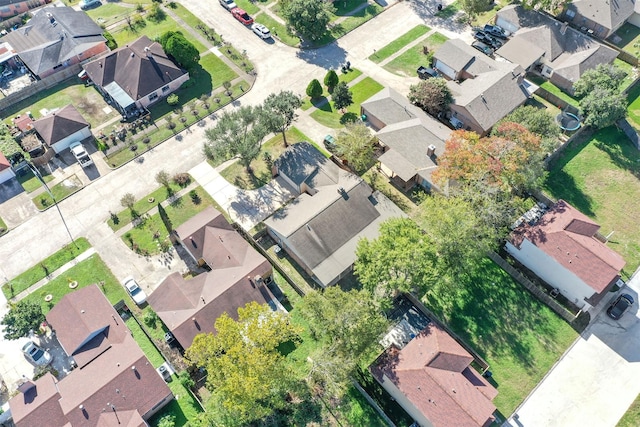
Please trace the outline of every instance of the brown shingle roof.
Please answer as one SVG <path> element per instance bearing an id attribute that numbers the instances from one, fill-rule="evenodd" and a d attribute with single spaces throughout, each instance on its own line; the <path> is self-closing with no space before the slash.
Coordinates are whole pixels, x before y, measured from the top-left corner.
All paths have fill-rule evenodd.
<path id="1" fill-rule="evenodd" d="M 585 283 L 599 293 L 603 291 L 607 286 L 619 277 L 620 270 L 624 267 L 625 261 L 621 256 L 594 237 L 600 226 L 563 200 L 559 200 L 538 222 L 533 225 L 525 224 L 517 228 L 511 235 L 511 243 L 518 248 L 525 239 L 553 258 L 566 269 L 572 272 Z"/>
<path id="2" fill-rule="evenodd" d="M 434 427 L 449 426 L 463 427 L 468 426 L 483 426 L 494 419 L 493 414 L 497 407 L 491 401 L 497 394 L 497 390 L 469 366 L 473 358 L 452 337 L 432 322 L 401 350 L 394 346 L 390 347 L 371 367 L 372 374 L 379 382 L 383 382 L 385 378 L 393 383 L 397 389 L 403 393 L 415 408 L 421 411 Z"/>
<path id="3" fill-rule="evenodd" d="M 63 347 L 78 345 L 78 350 L 74 358 L 86 351 L 94 356 L 91 360 L 80 366 L 54 385 L 58 397 L 52 400 L 25 405 L 23 395 L 18 395 L 10 401 L 12 411 L 22 415 L 25 421 L 16 423 L 17 427 L 49 426 L 63 426 L 67 425 L 92 427 L 103 426 L 118 426 L 116 418 L 108 415 L 107 403 L 113 403 L 122 420 L 126 420 L 128 426 L 145 426 L 141 421 L 156 405 L 169 401 L 172 396 L 171 392 L 132 337 L 130 331 L 95 284 L 66 295 L 49 313 L 46 318 L 54 328 Z M 49 382 L 43 381 L 47 376 L 36 381 L 38 396 L 52 394 Z M 100 336 L 100 343 L 108 343 L 97 356 L 90 349 L 94 343 L 90 336 L 94 334 Z M 96 332 L 96 325 L 106 325 L 107 332 Z M 52 423 L 51 418 L 60 413 L 59 419 Z"/>
<path id="4" fill-rule="evenodd" d="M 50 146 L 63 139 L 90 125 L 75 108 L 73 105 L 69 104 L 58 111 L 34 121 L 33 125 L 38 133 L 46 144 Z"/>

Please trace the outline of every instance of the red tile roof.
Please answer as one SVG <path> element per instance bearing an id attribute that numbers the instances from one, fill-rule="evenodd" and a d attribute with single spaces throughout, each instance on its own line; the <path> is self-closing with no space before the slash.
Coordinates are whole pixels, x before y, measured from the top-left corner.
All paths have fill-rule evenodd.
<path id="1" fill-rule="evenodd" d="M 600 226 L 563 200 L 560 200 L 544 214 L 538 222 L 533 225 L 525 224 L 514 230 L 511 236 L 511 243 L 519 249 L 525 239 L 553 258 L 561 265 L 579 278 L 598 293 L 602 292 L 610 284 L 619 278 L 619 274 L 626 263 L 621 256 L 594 237 Z"/>
<path id="2" fill-rule="evenodd" d="M 425 329 L 401 350 L 394 346 L 390 347 L 371 367 L 371 372 L 381 384 L 386 380 L 392 382 L 399 391 L 403 393 L 415 408 L 422 412 L 434 427 L 454 426 L 459 427 L 483 426 L 493 421 L 496 408 L 492 401 L 497 394 L 497 390 L 468 365 L 474 358 L 443 330 L 431 322 Z"/>
<path id="3" fill-rule="evenodd" d="M 3 153 L 0 150 L 0 171 L 2 171 L 11 167 L 11 165 L 10 163 Z"/>
<path id="4" fill-rule="evenodd" d="M 108 427 L 121 425 L 141 427 L 146 425 L 142 420 L 159 405 L 170 401 L 173 396 L 167 385 L 151 364 L 133 338 L 127 327 L 95 284 L 66 295 L 47 315 L 48 322 L 52 325 L 64 349 L 78 347 L 72 357 L 76 358 L 86 353 L 92 358 L 58 382 L 51 376 L 41 378 L 35 383 L 38 397 L 53 396 L 45 401 L 35 401 L 29 404 L 25 404 L 25 395 L 20 394 L 10 400 L 12 414 L 17 413 L 20 421 L 16 421 L 16 427 L 50 426 L 66 426 Z M 102 350 L 96 354 L 92 349 L 97 344 Z M 116 408 L 117 418 L 113 413 L 113 409 L 108 403 Z M 95 331 L 106 325 L 106 329 L 96 333 Z M 58 417 L 55 422 L 51 421 L 54 416 Z M 51 386 L 53 380 L 54 396 Z M 94 334 L 99 340 L 92 339 Z"/>

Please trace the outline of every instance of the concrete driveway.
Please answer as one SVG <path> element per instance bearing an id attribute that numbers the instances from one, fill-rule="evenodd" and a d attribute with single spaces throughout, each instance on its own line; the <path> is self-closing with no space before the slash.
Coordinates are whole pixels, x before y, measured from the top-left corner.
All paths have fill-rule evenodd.
<path id="1" fill-rule="evenodd" d="M 614 427 L 640 392 L 640 313 L 638 309 L 638 298 L 640 291 L 640 275 L 635 274 L 623 292 L 633 296 L 637 303 L 617 322 L 606 315 L 606 307 L 615 296 L 606 299 L 605 308 L 517 410 L 504 426 L 514 427 L 581 427 L 585 426 Z"/>

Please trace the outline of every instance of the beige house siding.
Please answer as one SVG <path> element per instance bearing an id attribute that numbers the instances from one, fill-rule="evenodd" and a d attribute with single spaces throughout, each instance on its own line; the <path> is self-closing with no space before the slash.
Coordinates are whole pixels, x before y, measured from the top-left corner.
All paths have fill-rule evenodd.
<path id="1" fill-rule="evenodd" d="M 179 89 L 181 85 L 189 79 L 189 75 L 190 74 L 186 73 L 177 79 L 172 81 L 168 84 L 158 89 L 144 97 L 135 102 L 139 109 L 140 108 L 145 108 L 165 98 L 172 93 Z M 168 86 L 168 90 L 164 90 L 162 89 Z"/>

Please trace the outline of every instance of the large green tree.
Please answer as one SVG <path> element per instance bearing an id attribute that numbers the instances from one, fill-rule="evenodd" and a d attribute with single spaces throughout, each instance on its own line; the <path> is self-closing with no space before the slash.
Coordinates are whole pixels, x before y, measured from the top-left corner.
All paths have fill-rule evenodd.
<path id="1" fill-rule="evenodd" d="M 336 151 L 338 155 L 346 160 L 352 167 L 358 171 L 363 171 L 369 168 L 373 164 L 376 144 L 376 138 L 372 135 L 370 129 L 362 122 L 359 121 L 355 122 L 347 122 L 344 129 L 339 132 L 335 140 Z"/>
<path id="2" fill-rule="evenodd" d="M 375 240 L 364 238 L 359 241 L 356 252 L 357 258 L 354 267 L 354 271 L 365 288 L 379 297 L 387 299 L 394 296 L 398 291 L 425 294 L 437 280 L 435 273 L 435 266 L 437 262 L 437 254 L 434 249 L 430 237 L 422 232 L 415 222 L 407 218 L 393 218 L 381 224 L 379 235 Z"/>
<path id="3" fill-rule="evenodd" d="M 554 117 L 548 112 L 546 108 L 539 108 L 529 105 L 519 107 L 501 120 L 495 128 L 498 129 L 501 124 L 507 122 L 512 122 L 520 124 L 532 133 L 540 136 L 543 147 L 547 151 L 553 151 L 558 143 L 558 137 L 560 129 L 556 122 Z"/>
<path id="4" fill-rule="evenodd" d="M 445 79 L 441 78 L 430 78 L 410 87 L 408 99 L 431 115 L 435 116 L 447 110 L 448 106 L 453 101 L 453 97 L 449 88 L 446 83 Z"/>
<path id="5" fill-rule="evenodd" d="M 464 12 L 470 17 L 474 17 L 481 13 L 486 11 L 490 9 L 493 2 L 492 0 L 461 0 L 461 7 Z"/>
<path id="6" fill-rule="evenodd" d="M 233 320 L 226 312 L 214 322 L 217 334 L 201 334 L 196 337 L 191 347 L 187 350 L 186 355 L 195 365 L 205 367 L 208 373 L 207 383 L 212 391 L 212 397 L 210 402 L 215 408 L 214 414 L 220 414 L 222 420 L 218 420 L 221 425 L 245 425 L 268 416 L 277 410 L 285 407 L 288 392 L 294 387 L 294 377 L 278 348 L 281 344 L 297 339 L 300 330 L 291 324 L 287 315 L 280 312 L 274 312 L 266 305 L 261 305 L 253 302 L 238 310 L 238 320 Z"/>
<path id="7" fill-rule="evenodd" d="M 261 106 L 243 106 L 238 109 L 223 114 L 218 120 L 215 126 L 205 131 L 206 140 L 203 149 L 205 156 L 210 159 L 221 159 L 226 160 L 236 156 L 249 173 L 253 173 L 250 167 L 251 161 L 259 156 L 262 141 L 269 131 L 265 125 Z"/>
<path id="8" fill-rule="evenodd" d="M 22 300 L 14 304 L 9 304 L 9 310 L 0 323 L 5 326 L 4 335 L 4 339 L 13 340 L 28 336 L 31 331 L 37 331 L 45 318 L 39 303 Z"/>
<path id="9" fill-rule="evenodd" d="M 626 98 L 623 94 L 598 87 L 594 89 L 580 101 L 581 112 L 584 117 L 584 124 L 591 126 L 597 129 L 603 128 L 612 125 L 617 121 L 626 116 Z"/>
<path id="10" fill-rule="evenodd" d="M 601 89 L 613 92 L 617 92 L 627 73 L 623 70 L 613 65 L 605 64 L 599 64 L 596 68 L 585 71 L 577 82 L 575 82 L 573 86 L 575 95 L 579 97 L 585 96 L 596 89 Z"/>
<path id="11" fill-rule="evenodd" d="M 353 95 L 346 82 L 339 82 L 335 87 L 332 94 L 332 98 L 335 108 L 342 110 L 353 104 Z"/>
<path id="12" fill-rule="evenodd" d="M 289 26 L 295 30 L 299 35 L 306 39 L 313 40 L 319 39 L 326 33 L 332 14 L 336 11 L 331 2 L 315 0 L 289 0 L 281 10 L 283 15 Z"/>
<path id="13" fill-rule="evenodd" d="M 301 97 L 291 91 L 280 91 L 282 92 L 270 94 L 265 100 L 263 108 L 266 125 L 269 131 L 274 132 L 279 132 L 282 134 L 285 147 L 288 145 L 286 138 L 286 132 L 290 127 L 297 117 L 296 110 L 301 107 L 302 103 Z"/>
<path id="14" fill-rule="evenodd" d="M 177 63 L 182 67 L 190 71 L 198 62 L 200 58 L 198 50 L 191 42 L 187 40 L 181 32 L 177 31 L 168 31 L 160 36 L 158 40 L 166 53 L 172 56 Z"/>

